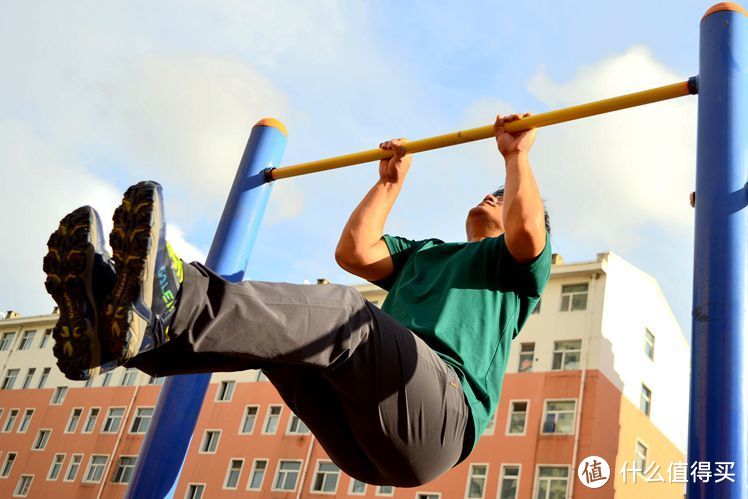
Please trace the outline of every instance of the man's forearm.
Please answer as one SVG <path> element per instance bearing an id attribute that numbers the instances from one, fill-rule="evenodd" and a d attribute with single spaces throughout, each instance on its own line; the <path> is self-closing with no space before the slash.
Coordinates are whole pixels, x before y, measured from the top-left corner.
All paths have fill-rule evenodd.
<path id="1" fill-rule="evenodd" d="M 529 160 L 526 152 L 518 152 L 510 156 L 506 161 L 506 171 L 505 188 L 503 200 L 503 222 L 506 235 L 507 244 L 513 256 L 520 261 L 527 261 L 537 256 L 542 250 L 545 245 L 545 232 L 544 209 L 541 197 L 531 169 Z"/>
<path id="2" fill-rule="evenodd" d="M 388 182 L 380 179 L 369 191 L 352 213 L 343 230 L 336 251 L 336 257 L 341 258 L 355 258 L 359 257 L 378 242 L 382 237 L 386 220 L 402 188 L 402 182 Z"/>

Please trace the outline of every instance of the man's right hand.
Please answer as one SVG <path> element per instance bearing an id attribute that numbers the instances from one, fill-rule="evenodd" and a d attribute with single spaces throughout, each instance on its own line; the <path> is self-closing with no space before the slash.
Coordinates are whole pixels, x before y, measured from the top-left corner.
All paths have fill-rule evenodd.
<path id="1" fill-rule="evenodd" d="M 384 142 L 379 145 L 380 149 L 393 151 L 394 155 L 390 158 L 380 160 L 379 169 L 380 179 L 387 183 L 399 184 L 403 182 L 411 165 L 412 155 L 404 153 L 404 145 L 408 142 L 405 138 L 400 138 Z"/>

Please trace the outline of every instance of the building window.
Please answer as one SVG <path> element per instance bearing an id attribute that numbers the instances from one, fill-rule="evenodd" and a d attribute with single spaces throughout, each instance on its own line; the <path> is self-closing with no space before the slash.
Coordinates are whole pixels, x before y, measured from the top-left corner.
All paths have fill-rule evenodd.
<path id="1" fill-rule="evenodd" d="M 466 499 L 483 499 L 486 483 L 488 466 L 484 464 L 471 464 L 470 473 L 468 480 Z"/>
<path id="2" fill-rule="evenodd" d="M 152 385 L 163 385 L 165 380 L 165 378 L 163 377 L 152 377 L 154 376 L 150 377 L 149 384 Z"/>
<path id="3" fill-rule="evenodd" d="M 14 452 L 7 452 L 6 455 L 5 460 L 1 469 L 0 470 L 0 478 L 7 478 L 11 472 L 17 454 Z"/>
<path id="4" fill-rule="evenodd" d="M 218 401 L 230 401 L 234 391 L 235 383 L 234 381 L 222 381 L 219 386 L 216 399 Z"/>
<path id="5" fill-rule="evenodd" d="M 238 485 L 239 480 L 243 466 L 243 459 L 231 459 L 224 486 L 224 488 L 229 489 L 236 489 Z"/>
<path id="6" fill-rule="evenodd" d="M 587 282 L 582 284 L 566 285 L 562 286 L 561 305 L 561 312 L 581 310 L 586 310 L 587 305 L 588 287 Z"/>
<path id="7" fill-rule="evenodd" d="M 538 299 L 536 305 L 531 313 L 532 314 L 539 314 L 541 310 L 541 299 Z"/>
<path id="8" fill-rule="evenodd" d="M 483 432 L 483 436 L 487 436 L 494 435 L 495 431 L 496 413 L 495 411 L 489 418 L 488 423 L 486 427 Z"/>
<path id="9" fill-rule="evenodd" d="M 652 332 L 647 328 L 645 328 L 645 342 L 644 347 L 645 355 L 649 358 L 653 360 L 654 352 L 655 338 Z"/>
<path id="10" fill-rule="evenodd" d="M 19 350 L 27 350 L 31 348 L 36 331 L 34 329 L 29 331 L 25 331 L 22 336 L 21 340 L 19 344 Z"/>
<path id="11" fill-rule="evenodd" d="M 91 433 L 94 429 L 100 410 L 99 408 L 91 408 L 87 417 L 82 433 Z"/>
<path id="12" fill-rule="evenodd" d="M 245 409 L 242 425 L 240 433 L 247 434 L 252 434 L 259 408 L 258 406 L 247 406 Z"/>
<path id="13" fill-rule="evenodd" d="M 311 490 L 313 492 L 334 494 L 337 489 L 340 474 L 340 470 L 334 463 L 327 461 L 318 461 L 317 469 Z"/>
<path id="14" fill-rule="evenodd" d="M 643 474 L 644 471 L 646 471 L 647 463 L 647 454 L 648 448 L 644 444 L 637 440 L 636 442 L 635 455 L 635 469 L 639 472 Z"/>
<path id="15" fill-rule="evenodd" d="M 202 444 L 201 443 L 200 453 L 215 453 L 217 449 L 221 433 L 221 431 L 213 430 L 209 430 L 205 432 Z"/>
<path id="16" fill-rule="evenodd" d="M 105 373 L 102 379 L 101 387 L 105 387 L 109 386 L 112 376 L 112 372 L 110 371 L 106 373 Z"/>
<path id="17" fill-rule="evenodd" d="M 522 343 L 520 349 L 519 363 L 518 372 L 532 372 L 532 370 L 534 359 L 534 343 Z"/>
<path id="18" fill-rule="evenodd" d="M 567 498 L 567 489 L 568 475 L 569 471 L 567 467 L 547 466 L 539 466 L 536 499 L 544 499 Z"/>
<path id="19" fill-rule="evenodd" d="M 552 370 L 574 370 L 579 369 L 580 365 L 581 347 L 581 340 L 569 340 L 565 341 L 554 341 L 554 348 Z"/>
<path id="20" fill-rule="evenodd" d="M 142 407 L 136 409 L 136 414 L 133 420 L 132 427 L 131 425 L 130 433 L 141 434 L 147 432 L 149 427 L 154 410 L 154 407 Z"/>
<path id="21" fill-rule="evenodd" d="M 97 483 L 101 481 L 108 458 L 106 455 L 92 455 L 83 480 L 81 481 L 88 483 Z"/>
<path id="22" fill-rule="evenodd" d="M 264 371 L 260 369 L 261 370 L 257 370 L 257 375 L 256 382 L 265 382 L 269 381 Z"/>
<path id="23" fill-rule="evenodd" d="M 643 413 L 648 416 L 650 415 L 651 407 L 651 403 L 652 393 L 650 389 L 646 385 L 642 384 L 641 387 L 640 408 Z"/>
<path id="24" fill-rule="evenodd" d="M 390 486 L 378 486 L 375 495 L 380 496 L 390 496 L 394 495 L 394 487 Z"/>
<path id="25" fill-rule="evenodd" d="M 352 478 L 350 482 L 349 495 L 365 495 L 367 483 Z"/>
<path id="26" fill-rule="evenodd" d="M 34 413 L 34 409 L 26 409 L 23 416 L 18 428 L 17 433 L 25 433 L 29 426 Z"/>
<path id="27" fill-rule="evenodd" d="M 46 384 L 46 382 L 51 370 L 51 368 L 44 368 L 41 376 L 38 383 L 37 388 L 40 389 L 44 388 Z"/>
<path id="28" fill-rule="evenodd" d="M 124 408 L 110 408 L 102 429 L 102 433 L 115 433 L 119 430 L 122 420 L 124 413 Z"/>
<path id="29" fill-rule="evenodd" d="M 46 329 L 44 333 L 40 342 L 39 348 L 42 349 L 46 346 L 49 340 L 52 336 L 52 329 Z"/>
<path id="30" fill-rule="evenodd" d="M 299 473 L 301 466 L 301 461 L 280 460 L 279 463 L 278 468 L 272 489 L 276 491 L 295 491 Z"/>
<path id="31" fill-rule="evenodd" d="M 56 481 L 58 478 L 62 468 L 65 458 L 65 454 L 55 454 L 47 476 L 47 481 Z"/>
<path id="32" fill-rule="evenodd" d="M 74 408 L 71 412 L 66 428 L 65 433 L 73 433 L 76 429 L 81 417 L 83 409 L 81 408 Z"/>
<path id="33" fill-rule="evenodd" d="M 289 423 L 287 434 L 309 434 L 310 431 L 306 424 L 294 414 L 292 414 Z"/>
<path id="34" fill-rule="evenodd" d="M 50 404 L 53 405 L 61 405 L 64 401 L 67 391 L 67 387 L 57 387 L 54 392 Z"/>
<path id="35" fill-rule="evenodd" d="M 542 433 L 547 434 L 574 434 L 575 408 L 575 401 L 571 401 L 546 401 L 545 406 L 545 416 L 543 426 Z"/>
<path id="36" fill-rule="evenodd" d="M 119 458 L 118 463 L 112 478 L 112 483 L 127 484 L 129 483 L 136 463 L 136 456 L 123 456 Z"/>
<path id="37" fill-rule="evenodd" d="M 501 474 L 499 499 L 516 499 L 517 497 L 519 480 L 519 475 L 520 467 L 515 465 L 503 465 Z"/>
<path id="38" fill-rule="evenodd" d="M 416 494 L 416 499 L 439 499 L 441 498 L 441 494 L 439 493 L 420 492 Z"/>
<path id="39" fill-rule="evenodd" d="M 282 406 L 269 406 L 265 422 L 263 429 L 263 434 L 275 434 L 279 423 Z"/>
<path id="40" fill-rule="evenodd" d="M 203 484 L 188 484 L 187 491 L 184 499 L 202 499 L 205 487 Z"/>
<path id="41" fill-rule="evenodd" d="M 51 429 L 43 429 L 38 431 L 36 438 L 32 446 L 32 450 L 44 450 L 49 440 L 51 433 Z"/>
<path id="42" fill-rule="evenodd" d="M 8 390 L 12 389 L 20 372 L 20 369 L 8 369 L 0 387 L 0 389 L 4 390 Z"/>
<path id="43" fill-rule="evenodd" d="M 259 490 L 261 489 L 267 467 L 268 461 L 264 459 L 254 459 L 253 466 L 247 488 L 249 490 Z"/>
<path id="44" fill-rule="evenodd" d="M 510 411 L 507 432 L 508 435 L 525 435 L 528 402 L 526 401 L 510 401 Z"/>
<path id="45" fill-rule="evenodd" d="M 89 378 L 85 380 L 84 387 L 87 388 L 91 387 L 93 386 L 94 378 L 95 377 L 89 377 Z"/>
<path id="46" fill-rule="evenodd" d="M 137 376 L 137 370 L 133 368 L 129 368 L 124 371 L 123 376 L 121 382 L 121 386 L 134 386 Z"/>
<path id="47" fill-rule="evenodd" d="M 18 482 L 14 492 L 13 497 L 26 497 L 30 489 L 33 479 L 33 475 L 21 475 Z"/>
<path id="48" fill-rule="evenodd" d="M 12 346 L 15 336 L 15 332 L 8 332 L 4 333 L 0 339 L 0 351 L 5 351 L 9 350 Z"/>
<path id="49" fill-rule="evenodd" d="M 32 380 L 36 370 L 35 368 L 29 368 L 27 372 L 27 374 L 22 385 L 22 389 L 26 389 L 30 388 Z"/>
<path id="50" fill-rule="evenodd" d="M 19 413 L 19 409 L 10 409 L 6 420 L 2 430 L 4 432 L 11 432 L 16 420 Z"/>
<path id="51" fill-rule="evenodd" d="M 67 471 L 65 475 L 64 481 L 74 481 L 76 478 L 78 470 L 79 470 L 83 455 L 81 454 L 74 454 L 71 458 Z"/>

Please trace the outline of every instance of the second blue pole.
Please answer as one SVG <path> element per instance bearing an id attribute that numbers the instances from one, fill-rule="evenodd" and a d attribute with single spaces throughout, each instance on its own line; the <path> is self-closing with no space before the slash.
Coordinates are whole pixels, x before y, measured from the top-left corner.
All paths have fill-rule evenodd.
<path id="1" fill-rule="evenodd" d="M 263 217 L 272 186 L 265 181 L 264 170 L 279 166 L 285 148 L 287 137 L 285 128 L 281 122 L 273 119 L 263 119 L 253 127 L 230 192 L 207 258 L 206 265 L 227 280 L 238 283 L 244 279 L 252 249 Z M 131 498 L 156 498 L 173 497 L 202 405 L 210 380 L 210 374 L 170 376 L 163 387 L 147 434 L 143 443 L 126 497 Z"/>

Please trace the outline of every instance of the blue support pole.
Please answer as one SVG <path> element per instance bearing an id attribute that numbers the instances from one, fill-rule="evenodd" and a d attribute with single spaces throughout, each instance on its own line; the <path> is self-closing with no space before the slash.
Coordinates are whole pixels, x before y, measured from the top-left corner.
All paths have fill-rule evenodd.
<path id="1" fill-rule="evenodd" d="M 263 119 L 253 127 L 207 258 L 206 265 L 229 281 L 236 282 L 243 280 L 253 245 L 262 219 L 272 186 L 265 178 L 264 170 L 279 165 L 286 143 L 286 128 L 277 120 Z M 143 443 L 126 498 L 161 498 L 173 496 L 210 379 L 210 374 L 176 376 L 168 378 L 162 389 L 148 432 Z"/>
<path id="2" fill-rule="evenodd" d="M 688 498 L 744 498 L 748 487 L 748 344 L 746 336 L 746 321 L 748 265 L 748 107 L 748 15 L 738 4 L 715 5 L 703 18 L 700 27 L 700 52 L 695 220 L 695 236 L 691 386 L 688 462 L 708 462 L 712 473 L 718 470 L 718 463 L 725 463 L 734 482 L 713 476 L 706 482 L 689 474 L 687 493 Z"/>

